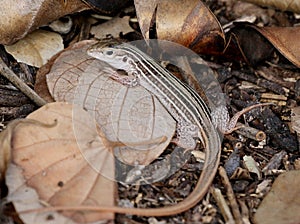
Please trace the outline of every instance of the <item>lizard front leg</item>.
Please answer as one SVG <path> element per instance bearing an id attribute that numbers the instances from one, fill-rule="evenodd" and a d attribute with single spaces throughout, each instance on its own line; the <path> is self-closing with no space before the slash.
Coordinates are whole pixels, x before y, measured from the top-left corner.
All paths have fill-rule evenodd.
<path id="1" fill-rule="evenodd" d="M 139 84 L 138 72 L 136 71 L 125 72 L 124 70 L 118 70 L 111 73 L 110 71 L 110 78 L 122 84 L 123 85 L 130 87 L 134 87 L 139 85 L 140 83 Z"/>

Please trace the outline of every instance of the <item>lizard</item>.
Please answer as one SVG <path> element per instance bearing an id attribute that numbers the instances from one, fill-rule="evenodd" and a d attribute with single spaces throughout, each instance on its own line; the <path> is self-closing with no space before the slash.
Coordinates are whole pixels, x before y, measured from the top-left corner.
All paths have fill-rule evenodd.
<path id="1" fill-rule="evenodd" d="M 201 97 L 190 87 L 182 82 L 166 69 L 152 58 L 135 47 L 127 43 L 111 42 L 101 42 L 90 47 L 87 52 L 91 57 L 105 62 L 115 69 L 113 73 L 110 69 L 111 78 L 129 87 L 140 85 L 154 95 L 177 122 L 175 143 L 180 147 L 187 149 L 194 149 L 196 145 L 196 137 L 203 143 L 205 150 L 205 160 L 203 170 L 193 191 L 184 199 L 176 204 L 168 206 L 155 208 L 134 208 L 115 206 L 58 206 L 24 211 L 20 213 L 26 213 L 36 211 L 42 212 L 58 210 L 65 211 L 69 211 L 82 210 L 98 212 L 111 212 L 125 214 L 144 216 L 166 216 L 175 215 L 185 211 L 195 206 L 204 196 L 207 192 L 215 176 L 219 165 L 221 150 L 221 139 L 217 127 L 222 132 L 226 134 L 240 128 L 235 126 L 237 121 L 240 116 L 254 108 L 266 105 L 270 105 L 270 103 L 263 103 L 250 106 L 235 114 L 230 121 L 227 109 L 222 107 L 211 113 L 208 107 Z M 126 74 L 117 72 L 117 70 L 123 70 Z"/>
<path id="2" fill-rule="evenodd" d="M 156 208 L 127 208 L 115 206 L 111 207 L 98 207 L 98 211 L 104 210 L 119 213 L 125 213 L 134 215 L 149 216 L 165 216 L 174 215 L 185 211 L 195 206 L 204 196 L 207 192 L 214 178 L 219 164 L 221 148 L 221 141 L 216 126 L 224 133 L 227 134 L 239 128 L 235 126 L 238 119 L 241 115 L 257 107 L 271 104 L 269 103 L 263 103 L 250 106 L 235 114 L 230 121 L 227 109 L 223 107 L 217 108 L 213 115 L 201 97 L 190 87 L 182 82 L 166 69 L 152 58 L 137 48 L 127 43 L 122 44 L 111 42 L 104 44 L 100 42 L 88 49 L 87 53 L 92 57 L 107 63 L 116 70 L 111 74 L 111 78 L 129 87 L 140 85 L 153 94 L 154 94 L 166 109 L 177 122 L 176 137 L 174 141 L 178 146 L 188 149 L 194 149 L 196 145 L 195 138 L 199 138 L 204 145 L 205 149 L 205 158 L 204 167 L 199 179 L 193 191 L 182 201 L 171 206 Z M 123 73 L 118 73 L 117 70 L 125 71 L 126 75 Z M 221 120 L 221 124 L 215 124 Z"/>

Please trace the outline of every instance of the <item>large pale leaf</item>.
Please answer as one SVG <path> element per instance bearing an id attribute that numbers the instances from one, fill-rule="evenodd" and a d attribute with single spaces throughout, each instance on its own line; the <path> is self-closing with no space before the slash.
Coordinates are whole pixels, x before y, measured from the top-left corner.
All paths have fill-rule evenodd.
<path id="1" fill-rule="evenodd" d="M 8 200 L 12 201 L 17 211 L 20 212 L 25 210 L 42 208 L 48 205 L 53 206 L 106 205 L 114 205 L 114 160 L 108 146 L 103 145 L 104 138 L 99 137 L 92 121 L 87 112 L 77 108 L 76 111 L 81 113 L 76 118 L 72 117 L 73 106 L 65 103 L 50 103 L 29 115 L 26 120 L 19 124 L 14 130 L 11 147 L 12 161 L 7 170 L 6 181 L 9 191 Z M 19 213 L 25 223 L 86 223 L 98 221 L 102 219 L 113 219 L 113 213 L 73 212 L 70 211 L 61 213 L 56 212 L 38 213 Z M 73 130 L 74 125 L 81 126 L 81 135 L 75 136 Z M 86 160 L 97 161 L 92 166 Z"/>
<path id="2" fill-rule="evenodd" d="M 8 53 L 12 54 L 17 61 L 25 63 L 36 67 L 40 67 L 44 64 L 46 64 L 49 59 L 64 48 L 62 38 L 59 34 L 52 32 L 41 30 L 37 30 L 30 34 L 25 37 L 14 44 L 5 46 Z"/>
<path id="3" fill-rule="evenodd" d="M 141 164 L 146 165 L 158 157 L 167 146 L 171 140 L 174 134 L 176 123 L 169 113 L 163 107 L 158 100 L 141 86 L 129 88 L 111 79 L 107 64 L 95 59 L 89 58 L 85 52 L 89 44 L 84 47 L 71 49 L 62 53 L 55 61 L 50 72 L 47 76 L 47 83 L 51 94 L 56 101 L 64 101 L 74 103 L 80 105 L 91 114 L 109 141 L 119 142 L 123 144 L 115 148 L 115 153 L 122 162 L 132 165 L 137 165 Z M 77 116 L 76 111 L 73 116 Z"/>

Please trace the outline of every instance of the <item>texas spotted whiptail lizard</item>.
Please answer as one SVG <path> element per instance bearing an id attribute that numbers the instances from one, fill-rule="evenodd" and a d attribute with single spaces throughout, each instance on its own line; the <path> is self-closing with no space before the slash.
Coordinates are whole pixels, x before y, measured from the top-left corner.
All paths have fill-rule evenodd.
<path id="1" fill-rule="evenodd" d="M 174 205 L 160 208 L 139 208 L 109 207 L 98 207 L 97 211 L 107 211 L 145 216 L 166 216 L 180 213 L 193 207 L 201 200 L 208 190 L 213 180 L 217 170 L 219 162 L 221 149 L 221 142 L 219 134 L 216 129 L 216 125 L 220 128 L 222 133 L 229 133 L 234 130 L 238 117 L 258 106 L 269 105 L 269 103 L 253 105 L 241 111 L 234 116 L 230 122 L 227 117 L 228 113 L 226 108 L 218 108 L 214 115 L 211 115 L 210 111 L 202 99 L 194 90 L 183 83 L 158 63 L 152 58 L 132 45 L 126 43 L 120 44 L 111 42 L 106 44 L 100 43 L 93 46 L 88 50 L 88 54 L 93 57 L 107 63 L 117 70 L 122 70 L 126 72 L 126 75 L 119 74 L 117 71 L 112 73 L 111 78 L 129 87 L 140 85 L 156 96 L 161 103 L 177 122 L 177 137 L 175 141 L 178 146 L 188 149 L 194 149 L 196 145 L 195 138 L 199 138 L 204 145 L 205 149 L 205 160 L 203 170 L 197 184 L 191 194 L 182 201 Z M 213 124 L 221 120 L 223 124 Z"/>
<path id="2" fill-rule="evenodd" d="M 133 208 L 114 206 L 90 206 L 86 205 L 78 206 L 64 206 L 46 207 L 39 209 L 33 209 L 20 212 L 21 213 L 37 212 L 56 211 L 75 211 L 75 210 L 95 212 L 109 212 L 145 216 L 168 216 L 177 214 L 185 211 L 195 206 L 204 196 L 208 190 L 214 178 L 219 164 L 221 149 L 221 141 L 216 126 L 225 134 L 237 129 L 235 126 L 238 119 L 241 115 L 257 107 L 271 104 L 269 103 L 263 103 L 250 106 L 235 114 L 231 120 L 229 121 L 227 108 L 218 107 L 212 114 L 201 97 L 191 88 L 179 80 L 152 58 L 135 47 L 129 44 L 120 44 L 113 41 L 105 43 L 101 42 L 89 48 L 87 53 L 91 56 L 107 63 L 117 71 L 111 73 L 111 78 L 121 83 L 130 87 L 140 85 L 156 96 L 161 103 L 177 122 L 177 137 L 175 142 L 179 146 L 188 149 L 194 149 L 196 145 L 195 138 L 199 138 L 203 144 L 205 149 L 205 160 L 202 173 L 193 191 L 182 201 L 176 204 L 170 206 L 155 208 Z M 119 74 L 117 70 L 124 70 L 127 74 L 125 75 Z"/>

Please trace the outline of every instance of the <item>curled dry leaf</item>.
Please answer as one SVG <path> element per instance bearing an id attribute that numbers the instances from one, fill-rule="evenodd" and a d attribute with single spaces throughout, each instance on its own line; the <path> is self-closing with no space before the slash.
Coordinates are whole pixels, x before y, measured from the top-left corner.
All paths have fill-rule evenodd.
<path id="1" fill-rule="evenodd" d="M 0 44 L 11 44 L 22 38 L 30 32 L 36 29 L 41 26 L 46 24 L 65 15 L 85 10 L 90 8 L 80 0 L 70 0 L 66 1 L 56 0 L 19 0 L 13 1 L 8 0 L 4 1 L 1 1 L 0 10 L 2 18 L 6 18 L 0 20 Z"/>
<path id="2" fill-rule="evenodd" d="M 268 39 L 277 50 L 292 63 L 296 66 L 300 68 L 300 43 L 298 38 L 300 35 L 300 27 L 261 27 L 253 26 L 254 29 L 261 33 L 264 37 Z"/>
<path id="3" fill-rule="evenodd" d="M 153 16 L 155 16 L 155 12 L 157 7 L 157 4 L 161 1 L 159 0 L 154 0 L 150 1 L 144 0 L 134 0 L 135 7 L 138 20 L 142 35 L 143 35 L 144 39 L 149 39 L 149 31 L 152 24 L 150 23 L 153 23 Z"/>
<path id="4" fill-rule="evenodd" d="M 250 172 L 255 173 L 258 177 L 259 181 L 262 178 L 261 173 L 261 171 L 257 165 L 255 160 L 254 160 L 252 156 L 245 156 L 244 155 L 243 160 L 245 164 L 245 165 L 249 171 Z"/>
<path id="5" fill-rule="evenodd" d="M 191 49 L 198 53 L 210 54 L 223 52 L 225 42 L 225 37 L 221 27 L 218 21 L 214 15 L 201 1 L 195 0 L 171 0 L 167 1 L 152 1 L 148 7 L 149 1 L 135 1 L 135 4 L 140 26 L 144 37 L 148 37 L 149 30 L 151 26 L 151 22 L 156 24 L 156 28 L 157 38 L 160 39 L 172 41 L 182 45 Z M 146 5 L 148 6 L 142 6 L 142 4 Z"/>
<path id="6" fill-rule="evenodd" d="M 115 153 L 119 160 L 127 164 L 134 165 L 147 165 L 160 155 L 170 142 L 174 134 L 176 123 L 169 113 L 168 113 L 157 99 L 143 88 L 139 86 L 133 88 L 129 88 L 111 79 L 108 67 L 105 63 L 87 56 L 86 51 L 90 44 L 80 48 L 75 48 L 63 52 L 56 60 L 47 76 L 47 83 L 51 94 L 56 101 L 64 101 L 80 105 L 91 114 L 108 140 L 115 142 L 119 142 L 119 146 L 115 148 Z M 77 116 L 76 111 L 73 116 Z"/>
<path id="7" fill-rule="evenodd" d="M 40 67 L 45 64 L 46 64 L 49 59 L 64 48 L 62 37 L 59 34 L 52 32 L 41 30 L 36 30 L 17 42 L 12 45 L 5 46 L 6 51 L 12 55 L 18 62 L 22 62 L 36 67 Z"/>
<path id="8" fill-rule="evenodd" d="M 252 64 L 255 64 L 260 61 L 267 59 L 272 53 L 274 48 L 276 49 L 293 64 L 298 67 L 300 67 L 300 43 L 298 39 L 300 32 L 300 27 L 259 27 L 249 23 L 236 23 L 236 27 L 232 31 L 237 38 L 239 46 L 245 59 Z"/>
<path id="9" fill-rule="evenodd" d="M 114 159 L 107 146 L 103 145 L 103 138 L 98 137 L 93 121 L 87 112 L 77 107 L 75 111 L 81 114 L 75 118 L 71 115 L 74 109 L 72 105 L 64 103 L 51 103 L 30 114 L 22 123 L 15 128 L 11 145 L 12 162 L 9 164 L 6 176 L 6 181 L 9 191 L 8 200 L 13 202 L 17 212 L 32 209 L 42 208 L 46 205 L 53 206 L 106 205 L 114 205 L 114 191 L 115 187 L 114 178 Z M 76 212 L 69 211 L 61 213 L 55 212 L 38 213 L 34 212 L 28 213 L 20 213 L 21 219 L 26 223 L 86 223 L 93 222 L 104 219 L 113 219 L 113 213 Z M 73 126 L 80 126 L 80 133 L 74 135 Z M 87 160 L 97 160 L 93 167 Z"/>
<path id="10" fill-rule="evenodd" d="M 78 60 L 76 52 L 77 54 L 77 51 L 79 55 L 85 58 L 88 56 L 82 52 L 82 49 L 86 47 L 87 45 L 91 45 L 96 43 L 96 41 L 92 40 L 87 40 L 79 42 L 78 42 L 70 46 L 54 56 L 48 61 L 48 63 L 41 67 L 38 71 L 36 76 L 36 80 L 35 84 L 34 89 L 38 95 L 45 99 L 48 102 L 54 102 L 54 100 L 51 95 L 48 88 L 46 80 L 46 75 L 50 72 L 55 61 L 56 61 L 56 63 L 56 64 L 60 62 L 62 64 L 57 66 L 63 66 L 63 64 L 66 64 L 65 67 L 68 64 L 63 62 L 65 61 L 61 60 L 57 61 L 56 60 L 59 56 L 66 51 L 72 50 L 73 49 L 75 51 L 74 54 L 71 53 L 67 62 L 68 62 L 72 63 L 71 59 Z"/>

